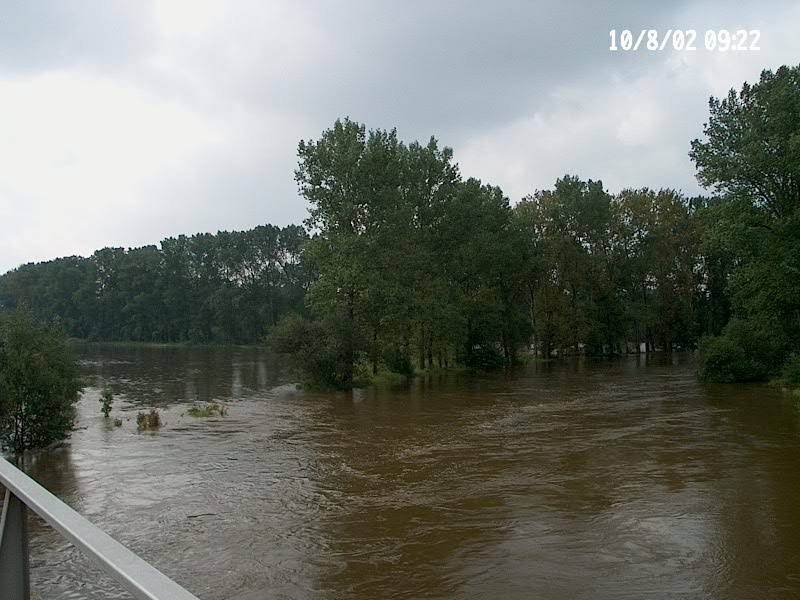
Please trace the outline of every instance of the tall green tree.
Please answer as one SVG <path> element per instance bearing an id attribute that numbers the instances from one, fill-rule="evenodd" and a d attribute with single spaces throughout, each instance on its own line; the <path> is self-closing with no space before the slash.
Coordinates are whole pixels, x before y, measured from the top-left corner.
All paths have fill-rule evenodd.
<path id="1" fill-rule="evenodd" d="M 347 365 L 344 372 L 316 378 L 351 386 L 358 368 L 365 367 L 376 373 L 380 367 L 402 372 L 456 363 L 480 364 L 495 356 L 500 363 L 514 361 L 518 345 L 526 341 L 528 321 L 524 314 L 518 271 L 521 266 L 514 244 L 517 238 L 509 202 L 498 189 L 475 180 L 462 181 L 450 149 L 431 139 L 426 145 L 400 142 L 395 131 L 371 130 L 345 118 L 323 133 L 318 141 L 300 142 L 297 178 L 301 191 L 311 206 L 307 226 L 314 232 L 304 254 L 317 276 L 309 289 L 308 302 L 321 336 L 334 339 L 342 357 L 320 363 L 320 367 Z M 310 330 L 293 319 L 286 324 L 301 333 Z"/>
<path id="2" fill-rule="evenodd" d="M 383 153 L 382 143 L 395 146 L 396 138 L 393 134 L 378 133 L 370 136 L 369 149 L 364 126 L 347 119 L 339 120 L 316 141 L 301 141 L 298 148 L 299 162 L 296 177 L 301 193 L 310 204 L 310 214 L 306 224 L 316 233 L 307 246 L 308 259 L 320 276 L 309 291 L 309 302 L 316 315 L 338 330 L 342 357 L 337 363 L 345 365 L 345 372 L 338 378 L 345 387 L 351 385 L 355 366 L 364 347 L 365 321 L 370 317 L 367 313 L 370 270 L 369 251 L 372 231 L 380 216 L 380 204 L 397 186 L 385 185 L 387 160 L 375 155 Z"/>
<path id="3" fill-rule="evenodd" d="M 758 84 L 745 83 L 739 91 L 733 90 L 723 100 L 711 98 L 709 120 L 704 129 L 705 139 L 693 140 L 690 156 L 697 166 L 699 182 L 719 192 L 723 200 L 715 210 L 716 220 L 708 234 L 715 245 L 731 255 L 734 264 L 728 285 L 734 318 L 719 338 L 706 339 L 701 356 L 701 376 L 711 380 L 758 380 L 774 375 L 800 341 L 800 70 L 799 66 L 763 71 Z"/>
<path id="4" fill-rule="evenodd" d="M 623 299 L 637 348 L 643 343 L 647 351 L 660 347 L 669 350 L 676 346 L 691 347 L 696 335 L 695 298 L 698 284 L 699 252 L 698 244 L 700 223 L 695 219 L 689 201 L 674 190 L 653 191 L 645 188 L 637 190 L 623 190 L 615 200 L 621 227 L 621 240 L 623 251 L 622 281 Z"/>
<path id="5" fill-rule="evenodd" d="M 614 214 L 611 196 L 604 191 L 601 181 L 582 181 L 576 177 L 566 176 L 557 181 L 553 190 L 540 191 L 524 200 L 516 207 L 527 241 L 527 249 L 531 262 L 526 271 L 529 312 L 542 353 L 547 356 L 557 349 L 562 354 L 569 351 L 578 352 L 587 347 L 590 352 L 613 352 L 623 335 L 622 310 L 617 293 L 615 265 Z"/>

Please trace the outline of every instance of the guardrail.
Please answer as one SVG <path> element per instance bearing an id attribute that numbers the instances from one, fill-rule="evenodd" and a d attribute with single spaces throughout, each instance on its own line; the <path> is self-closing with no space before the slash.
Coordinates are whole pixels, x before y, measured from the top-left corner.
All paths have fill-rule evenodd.
<path id="1" fill-rule="evenodd" d="M 134 598 L 144 600 L 198 600 L 196 597 L 87 520 L 6 460 L 0 457 L 0 496 L 2 500 L 2 512 L 0 516 L 0 589 L 3 600 L 28 600 L 30 595 L 26 507 L 34 511 L 75 546 L 94 560 L 109 575 L 116 579 Z"/>

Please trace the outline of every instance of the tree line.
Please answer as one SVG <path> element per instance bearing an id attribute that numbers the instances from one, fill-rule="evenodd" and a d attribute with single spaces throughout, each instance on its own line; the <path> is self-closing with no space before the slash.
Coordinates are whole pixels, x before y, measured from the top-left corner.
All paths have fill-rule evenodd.
<path id="1" fill-rule="evenodd" d="M 457 365 L 487 367 L 512 364 L 527 356 L 601 355 L 700 348 L 700 374 L 706 379 L 724 381 L 760 380 L 800 368 L 796 354 L 800 331 L 800 67 L 782 67 L 720 100 L 712 98 L 703 140 L 693 140 L 690 155 L 712 196 L 689 198 L 674 190 L 628 189 L 610 195 L 601 182 L 565 175 L 549 190 L 537 191 L 513 205 L 498 187 L 462 175 L 451 150 L 432 138 L 426 143 L 400 141 L 395 130 L 370 129 L 349 119 L 338 120 L 316 140 L 299 142 L 296 181 L 310 208 L 305 227 L 258 227 L 250 231 L 166 239 L 157 247 L 100 250 L 87 259 L 74 257 L 21 267 L 0 277 L 0 303 L 8 307 L 26 305 L 42 320 L 60 322 L 71 335 L 97 339 L 252 342 L 268 337 L 274 348 L 290 355 L 308 383 L 347 388 L 382 371 L 401 373 Z"/>
<path id="2" fill-rule="evenodd" d="M 314 234 L 305 248 L 304 259 L 317 275 L 308 293 L 309 318 L 287 318 L 273 335 L 278 348 L 297 357 L 309 380 L 346 387 L 384 368 L 399 373 L 454 364 L 484 367 L 512 364 L 531 351 L 545 357 L 584 353 L 596 355 L 692 348 L 703 334 L 720 332 L 728 316 L 724 277 L 718 278 L 719 258 L 711 252 L 704 256 L 699 242 L 711 201 L 703 198 L 688 199 L 674 190 L 629 189 L 612 196 L 600 182 L 565 175 L 551 190 L 539 191 L 513 206 L 498 188 L 461 175 L 449 148 L 440 148 L 435 138 L 425 144 L 400 142 L 395 131 L 372 130 L 347 119 L 338 121 L 316 141 L 300 142 L 297 181 L 311 208 L 306 224 Z"/>
<path id="3" fill-rule="evenodd" d="M 301 261 L 301 249 L 309 236 L 300 226 L 278 227 L 266 224 L 247 231 L 172 237 L 163 240 L 160 245 L 135 248 L 103 248 L 87 258 L 73 256 L 35 264 L 24 265 L 0 277 L 0 304 L 6 308 L 27 307 L 39 321 L 61 325 L 70 336 L 94 340 L 122 340 L 156 342 L 194 342 L 255 343 L 287 312 L 301 308 L 309 282 Z"/>

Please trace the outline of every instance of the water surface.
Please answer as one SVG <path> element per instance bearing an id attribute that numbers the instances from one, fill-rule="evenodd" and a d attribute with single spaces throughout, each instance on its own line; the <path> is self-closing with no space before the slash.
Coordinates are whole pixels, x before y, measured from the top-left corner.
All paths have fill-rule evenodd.
<path id="1" fill-rule="evenodd" d="M 92 381 L 79 405 L 78 429 L 64 445 L 29 458 L 28 472 L 67 503 L 204 600 L 376 598 L 726 598 L 800 598 L 800 418 L 792 398 L 764 386 L 704 386 L 696 382 L 688 356 L 536 364 L 508 373 L 475 376 L 453 373 L 417 379 L 407 386 L 386 386 L 348 393 L 324 394 L 297 391 L 273 355 L 254 349 L 80 347 L 83 371 Z M 51 529 L 34 520 L 31 545 L 34 584 L 42 598 L 128 598 Z M 230 411 L 223 418 L 197 419 L 184 414 L 191 401 L 225 401 Z M 160 408 L 166 423 L 158 433 L 136 433 L 135 413 L 153 406 Z M 124 419 L 117 429 L 99 414 L 99 391 L 106 383 L 116 392 L 113 415 Z"/>

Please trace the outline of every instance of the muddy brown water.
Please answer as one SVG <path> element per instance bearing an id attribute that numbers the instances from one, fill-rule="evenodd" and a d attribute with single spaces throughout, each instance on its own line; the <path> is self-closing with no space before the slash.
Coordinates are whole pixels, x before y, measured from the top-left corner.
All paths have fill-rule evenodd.
<path id="1" fill-rule="evenodd" d="M 703 386 L 695 380 L 690 357 L 678 355 L 530 365 L 510 373 L 475 375 L 450 373 L 348 393 L 326 394 L 296 391 L 276 358 L 257 349 L 79 347 L 83 369 L 93 382 L 79 403 L 78 428 L 63 446 L 28 457 L 28 472 L 52 492 L 203 600 L 281 598 L 601 598 L 800 598 L 800 413 L 793 398 L 765 386 Z M 128 598 L 51 529 L 32 518 L 32 579 L 40 598 Z M 193 418 L 184 413 L 194 400 L 227 402 L 230 412 L 222 418 Z M 152 406 L 160 408 L 166 424 L 156 433 L 136 433 L 135 414 Z M 116 394 L 113 414 L 124 421 L 118 429 L 101 417 L 98 399 L 101 385 L 110 383 Z"/>

